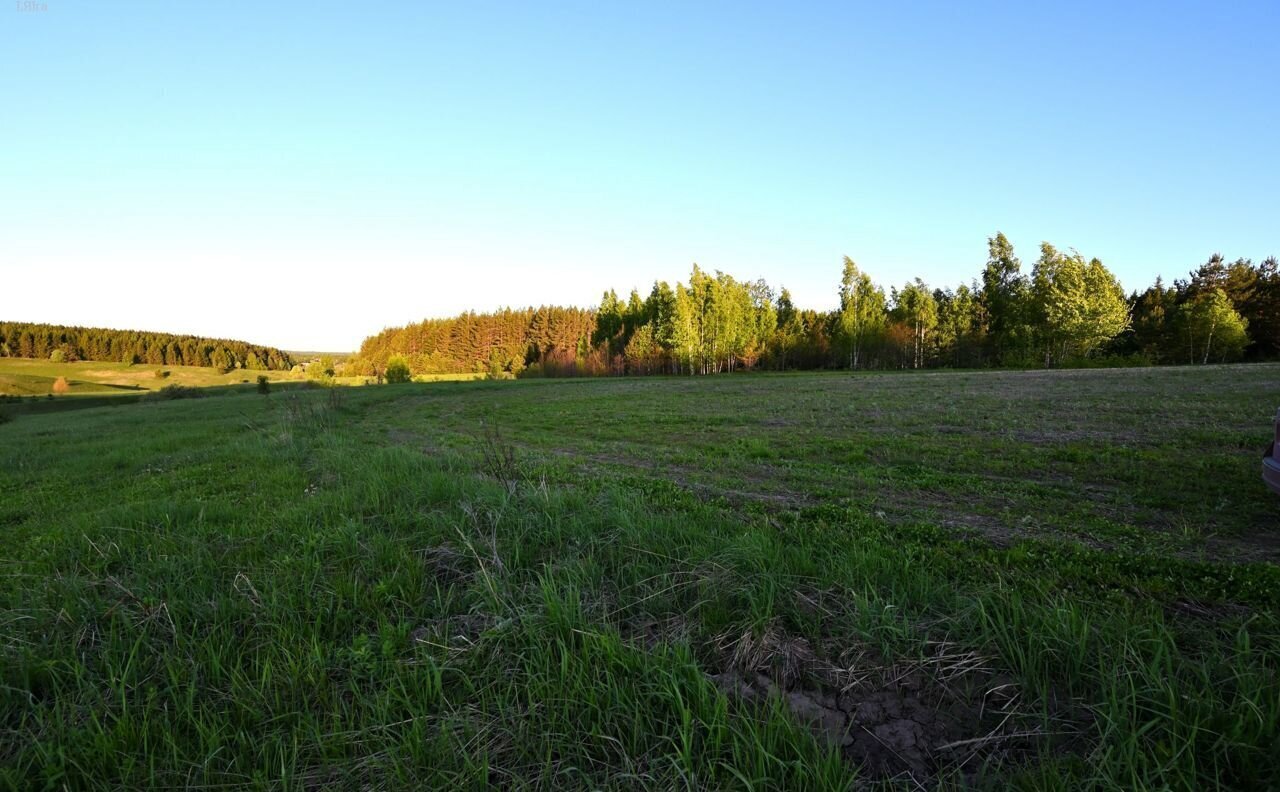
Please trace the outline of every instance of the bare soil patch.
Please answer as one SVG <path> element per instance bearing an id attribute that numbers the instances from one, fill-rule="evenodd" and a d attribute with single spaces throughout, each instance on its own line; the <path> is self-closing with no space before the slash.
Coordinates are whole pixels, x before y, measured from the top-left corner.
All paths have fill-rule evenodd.
<path id="1" fill-rule="evenodd" d="M 1078 725 L 1063 719 L 1060 727 L 1047 733 L 1041 723 L 1020 708 L 1021 692 L 1008 675 L 997 672 L 990 658 L 947 642 L 931 643 L 924 658 L 890 664 L 865 645 L 846 648 L 835 660 L 825 659 L 823 651 L 774 627 L 758 637 L 749 634 L 723 639 L 719 646 L 724 666 L 709 676 L 722 691 L 740 703 L 758 706 L 777 700 L 818 737 L 839 748 L 843 756 L 871 780 L 907 779 L 920 785 L 957 774 L 971 781 L 987 768 L 1029 760 L 1044 749 L 1066 750 L 1070 745 L 1060 737 L 1077 733 Z"/>

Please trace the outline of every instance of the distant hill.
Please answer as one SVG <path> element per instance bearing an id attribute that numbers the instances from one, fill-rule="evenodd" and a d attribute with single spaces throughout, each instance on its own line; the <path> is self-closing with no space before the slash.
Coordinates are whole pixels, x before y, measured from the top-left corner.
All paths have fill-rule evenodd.
<path id="1" fill-rule="evenodd" d="M 282 350 L 241 341 L 154 332 L 15 322 L 0 322 L 0 357 L 64 360 L 68 362 L 83 360 L 119 362 L 135 364 L 214 367 L 223 369 L 288 370 L 294 365 L 291 356 Z"/>

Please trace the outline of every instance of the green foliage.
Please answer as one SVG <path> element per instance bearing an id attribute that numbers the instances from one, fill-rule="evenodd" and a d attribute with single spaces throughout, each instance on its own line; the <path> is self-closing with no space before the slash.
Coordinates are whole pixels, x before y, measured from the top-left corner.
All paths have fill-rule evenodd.
<path id="1" fill-rule="evenodd" d="M 976 288 L 961 285 L 954 292 L 949 290 L 938 290 L 933 293 L 938 307 L 938 321 L 935 335 L 939 364 L 955 367 L 971 367 L 979 365 L 984 361 L 985 330 L 982 323 L 980 293 Z"/>
<path id="2" fill-rule="evenodd" d="M 595 329 L 591 335 L 592 344 L 597 346 L 604 345 L 611 354 L 617 354 L 620 349 L 625 346 L 625 326 L 624 307 L 620 302 L 615 291 L 611 290 L 604 293 L 599 307 L 595 315 Z"/>
<path id="3" fill-rule="evenodd" d="M 66 361 L 66 355 L 64 350 L 60 348 L 52 350 L 49 356 L 50 361 L 56 363 L 61 363 Z"/>
<path id="4" fill-rule="evenodd" d="M 306 367 L 306 375 L 311 381 L 330 382 L 335 375 L 335 366 L 332 356 L 324 355 L 309 363 Z"/>
<path id="5" fill-rule="evenodd" d="M 480 373 L 503 379 L 521 375 L 554 376 L 613 374 L 708 374 L 760 368 L 777 370 L 831 368 L 870 369 L 979 366 L 1038 367 L 1097 365 L 1099 356 L 1140 357 L 1152 363 L 1188 361 L 1187 304 L 1219 287 L 1245 323 L 1245 348 L 1239 353 L 1234 324 L 1213 341 L 1212 359 L 1280 357 L 1280 265 L 1273 258 L 1256 267 L 1244 258 L 1229 264 L 1219 255 L 1168 290 L 1160 279 L 1151 289 L 1126 299 L 1116 278 L 1100 260 L 1045 244 L 1029 276 L 1008 238 L 1000 232 L 988 239 L 988 257 L 979 282 L 931 290 L 919 277 L 888 294 L 848 256 L 844 258 L 837 304 L 831 312 L 798 308 L 785 288 L 777 292 L 763 280 L 743 281 L 723 272 L 709 273 L 694 265 L 685 283 L 655 282 L 647 297 L 633 289 L 624 301 L 615 290 L 605 291 L 595 311 L 546 307 L 464 315 L 388 329 L 367 339 L 351 363 L 352 372 L 376 376 L 393 354 L 405 357 L 412 373 Z"/>
<path id="6" fill-rule="evenodd" d="M 988 325 L 993 355 L 999 360 L 1027 343 L 1027 281 L 1021 273 L 1021 261 L 1015 254 L 1012 243 L 1002 233 L 998 232 L 995 236 L 988 239 L 988 260 L 982 276 L 981 301 Z"/>
<path id="7" fill-rule="evenodd" d="M 918 277 L 913 283 L 909 283 L 900 291 L 895 290 L 892 297 L 893 309 L 890 315 L 899 326 L 908 330 L 910 334 L 910 354 L 908 368 L 921 368 L 925 362 L 926 346 L 938 320 L 937 302 L 924 283 Z"/>
<path id="8" fill-rule="evenodd" d="M 266 375 L 258 375 L 256 379 L 256 392 L 262 395 L 269 395 L 271 390 L 270 381 Z"/>
<path id="9" fill-rule="evenodd" d="M 403 356 L 412 374 L 460 374 L 486 371 L 494 348 L 506 361 L 540 362 L 549 373 L 566 373 L 576 370 L 579 345 L 585 345 L 588 355 L 591 349 L 590 338 L 595 327 L 594 312 L 577 308 L 539 307 L 482 314 L 469 312 L 450 319 L 430 320 L 384 331 L 365 340 L 356 356 L 349 361 L 349 370 L 356 374 L 373 375 L 386 368 L 391 356 Z"/>
<path id="10" fill-rule="evenodd" d="M 662 351 L 660 345 L 656 342 L 654 325 L 647 323 L 636 330 L 631 336 L 624 351 L 628 372 L 644 374 L 652 373 L 661 367 L 660 356 Z"/>
<path id="11" fill-rule="evenodd" d="M 839 298 L 840 302 L 838 317 L 839 338 L 847 354 L 847 366 L 852 369 L 867 367 L 867 352 L 877 347 L 882 338 L 886 323 L 886 298 L 882 289 L 874 285 L 869 275 L 859 270 L 853 260 L 845 255 Z"/>
<path id="12" fill-rule="evenodd" d="M 1248 342 L 1246 322 L 1234 308 L 1230 300 L 1220 287 L 1207 291 L 1202 291 L 1180 306 L 1176 325 L 1181 331 L 1189 361 L 1193 363 L 1228 362 L 1240 359 Z"/>
<path id="13" fill-rule="evenodd" d="M 1156 363 L 1173 362 L 1177 356 L 1177 344 L 1170 331 L 1171 326 L 1178 309 L 1178 294 L 1175 288 L 1165 288 L 1161 277 L 1155 283 L 1140 295 L 1135 295 L 1131 300 L 1132 331 L 1127 340 L 1127 347 Z"/>
<path id="14" fill-rule="evenodd" d="M 411 378 L 411 374 L 409 365 L 406 359 L 402 356 L 397 355 L 391 357 L 386 367 L 385 374 L 387 384 L 395 384 L 409 382 Z"/>
<path id="15" fill-rule="evenodd" d="M 258 367 L 276 370 L 288 370 L 292 364 L 287 354 L 275 348 L 257 346 L 239 341 L 160 333 L 85 327 L 9 322 L 0 322 L 0 357 L 47 358 L 56 362 L 78 360 L 108 361 L 132 364 L 210 366 L 228 370 L 246 366 L 251 359 Z"/>
<path id="16" fill-rule="evenodd" d="M 1270 257 L 1257 266 L 1253 287 L 1240 303 L 1236 305 L 1247 325 L 1251 343 L 1249 350 L 1254 359 L 1280 359 L 1280 262 L 1274 257 Z"/>
<path id="17" fill-rule="evenodd" d="M 1045 242 L 1032 274 L 1032 293 L 1035 315 L 1042 319 L 1039 328 L 1046 365 L 1063 362 L 1074 356 L 1087 357 L 1102 344 L 1129 328 L 1129 308 L 1120 285 L 1113 275 L 1096 258 L 1086 263 L 1079 253 L 1064 254 Z"/>
<path id="18" fill-rule="evenodd" d="M 157 391 L 146 394 L 143 398 L 148 401 L 204 398 L 207 394 L 205 389 L 175 384 L 166 386 Z"/>

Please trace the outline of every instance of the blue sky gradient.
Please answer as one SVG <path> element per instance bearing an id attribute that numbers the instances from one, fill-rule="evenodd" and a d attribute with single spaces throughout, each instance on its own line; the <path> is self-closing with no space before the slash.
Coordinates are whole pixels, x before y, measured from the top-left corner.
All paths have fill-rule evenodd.
<path id="1" fill-rule="evenodd" d="M 469 3 L 136 2 L 44 0 L 45 12 L 0 8 L 0 52 L 6 144 L 0 152 L 0 317 L 202 333 L 297 348 L 346 350 L 383 326 L 471 309 L 547 302 L 595 305 L 601 292 L 685 278 L 691 263 L 790 287 L 798 304 L 825 309 L 834 303 L 842 255 L 849 254 L 886 287 L 919 275 L 932 285 L 954 286 L 980 274 L 987 236 L 1003 229 L 1029 267 L 1041 239 L 1104 259 L 1129 290 L 1183 275 L 1214 252 L 1257 259 L 1280 252 L 1280 3 L 1071 3 L 1036 9 L 1029 4 Z"/>

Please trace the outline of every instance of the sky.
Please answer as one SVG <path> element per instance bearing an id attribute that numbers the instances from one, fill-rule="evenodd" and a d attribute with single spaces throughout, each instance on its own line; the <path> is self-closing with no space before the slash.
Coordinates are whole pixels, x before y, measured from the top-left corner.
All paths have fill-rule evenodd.
<path id="1" fill-rule="evenodd" d="M 789 288 L 801 307 L 832 308 L 845 254 L 887 287 L 920 276 L 932 286 L 956 286 L 980 275 L 988 237 L 1003 230 L 1029 269 L 1043 240 L 1101 258 L 1130 290 L 1184 275 L 1215 252 L 1259 260 L 1280 250 L 1280 2 L 867 3 L 629 2 L 550 3 L 226 0 L 10 0 L 0 8 L 0 319 L 185 332 L 305 350 L 349 351 L 381 328 L 472 309 L 544 304 L 596 305 L 604 289 L 648 291 L 654 279 L 685 280 L 692 264 Z"/>

